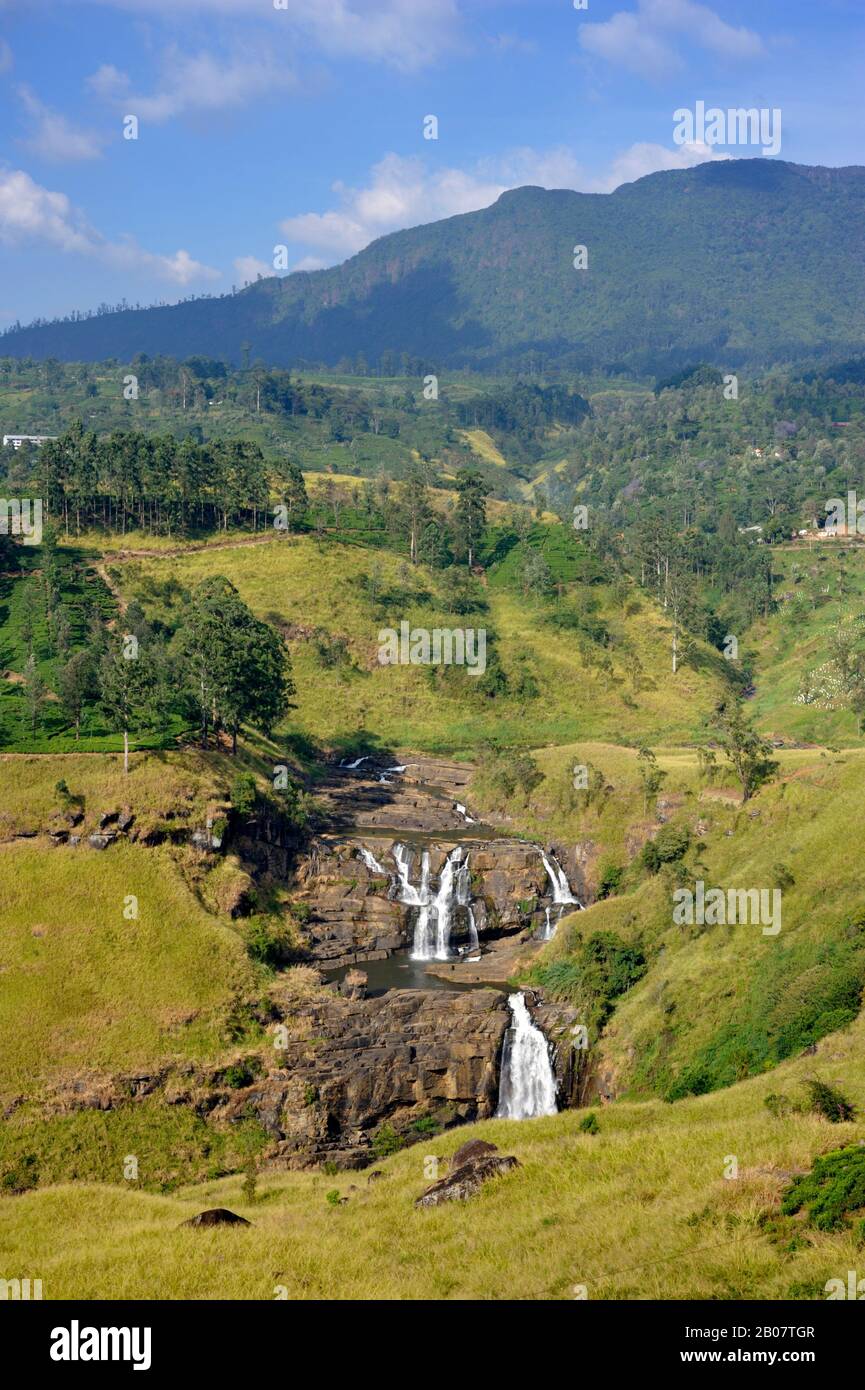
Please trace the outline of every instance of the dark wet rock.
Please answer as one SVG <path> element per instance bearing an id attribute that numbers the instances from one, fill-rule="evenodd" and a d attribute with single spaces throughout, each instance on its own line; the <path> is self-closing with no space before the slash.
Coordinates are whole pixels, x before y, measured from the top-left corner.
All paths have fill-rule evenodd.
<path id="1" fill-rule="evenodd" d="M 181 1223 L 181 1227 L 190 1227 L 195 1228 L 225 1225 L 234 1225 L 249 1226 L 253 1223 L 225 1208 L 215 1208 L 206 1210 Z"/>
<path id="2" fill-rule="evenodd" d="M 433 1207 L 449 1201 L 465 1200 L 477 1194 L 485 1183 L 492 1178 L 501 1176 L 521 1166 L 514 1155 L 502 1155 L 495 1151 L 479 1154 L 458 1167 L 452 1167 L 447 1176 L 432 1184 L 415 1202 L 415 1207 Z"/>
<path id="3" fill-rule="evenodd" d="M 108 826 L 117 822 L 119 818 L 119 812 L 115 811 L 101 813 L 99 817 L 98 825 L 100 830 L 104 830 Z"/>
<path id="4" fill-rule="evenodd" d="M 124 833 L 128 832 L 135 820 L 135 816 L 129 808 L 125 808 L 120 814 L 117 821 L 117 826 L 118 830 Z"/>
<path id="5" fill-rule="evenodd" d="M 88 836 L 88 844 L 93 848 L 97 850 L 103 850 L 108 848 L 115 838 L 114 834 L 97 834 L 95 833 Z"/>

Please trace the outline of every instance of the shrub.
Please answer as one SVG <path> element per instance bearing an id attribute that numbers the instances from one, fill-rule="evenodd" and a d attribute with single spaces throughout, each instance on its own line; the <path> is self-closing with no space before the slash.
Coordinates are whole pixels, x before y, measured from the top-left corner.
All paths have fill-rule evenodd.
<path id="1" fill-rule="evenodd" d="M 254 1204 L 256 1200 L 257 1178 L 257 1169 L 255 1161 L 251 1160 L 245 1165 L 244 1174 L 244 1178 L 242 1186 L 242 1193 L 245 1201 L 250 1205 Z"/>
<path id="2" fill-rule="evenodd" d="M 256 916 L 249 919 L 245 935 L 248 954 L 253 960 L 270 967 L 276 967 L 287 959 L 290 953 L 293 939 L 290 925 L 284 918 Z"/>
<path id="3" fill-rule="evenodd" d="M 230 798 L 233 810 L 241 817 L 249 817 L 254 810 L 257 796 L 257 786 L 254 774 L 247 772 L 238 774 L 232 783 L 230 791 Z"/>
<path id="4" fill-rule="evenodd" d="M 328 1204 L 334 1207 L 340 1205 L 341 1195 L 338 1189 L 330 1189 L 326 1195 L 326 1200 Z"/>
<path id="5" fill-rule="evenodd" d="M 596 932 L 581 944 L 573 956 L 538 965 L 532 973 L 531 980 L 548 990 L 554 998 L 563 999 L 581 1007 L 586 1013 L 585 1021 L 591 1032 L 597 1032 L 612 1012 L 615 1000 L 641 979 L 648 967 L 640 946 L 623 943 L 613 932 Z"/>
<path id="6" fill-rule="evenodd" d="M 26 1153 L 13 1157 L 10 1161 L 0 1172 L 0 1191 L 6 1194 L 17 1195 L 37 1187 L 39 1182 L 39 1162 L 37 1156 L 31 1153 Z"/>
<path id="7" fill-rule="evenodd" d="M 438 1121 L 432 1115 L 425 1115 L 412 1121 L 410 1127 L 415 1133 L 421 1136 L 426 1135 L 437 1135 L 440 1131 L 441 1127 Z"/>
<path id="8" fill-rule="evenodd" d="M 852 1104 L 846 1100 L 840 1092 L 818 1078 L 805 1080 L 805 1087 L 809 1103 L 808 1108 L 821 1115 L 832 1123 L 849 1122 L 855 1118 L 855 1110 Z"/>
<path id="9" fill-rule="evenodd" d="M 598 890 L 598 900 L 614 896 L 619 892 L 625 871 L 623 867 L 610 861 L 602 865 Z"/>
<path id="10" fill-rule="evenodd" d="M 403 1146 L 404 1140 L 396 1132 L 390 1123 L 386 1122 L 375 1132 L 372 1142 L 372 1150 L 377 1158 L 384 1158 L 399 1151 Z"/>
<path id="11" fill-rule="evenodd" d="M 594 1135 L 600 1132 L 600 1128 L 596 1114 L 591 1112 L 583 1118 L 579 1125 L 579 1130 L 585 1133 Z"/>
<path id="12" fill-rule="evenodd" d="M 662 864 L 673 863 L 683 859 L 690 846 L 690 834 L 686 826 L 667 825 L 662 828 L 654 839 L 644 846 L 641 857 L 644 865 L 651 874 L 656 874 Z"/>
<path id="13" fill-rule="evenodd" d="M 865 1208 L 865 1146 L 855 1145 L 836 1151 L 815 1159 L 810 1173 L 795 1179 L 784 1195 L 782 1201 L 782 1213 L 792 1216 L 807 1205 L 809 1221 L 819 1229 L 830 1231 L 842 1227 L 848 1214 Z"/>
<path id="14" fill-rule="evenodd" d="M 261 1063 L 256 1056 L 231 1065 L 223 1070 L 220 1077 L 221 1083 L 231 1089 L 241 1089 L 252 1084 L 261 1072 Z"/>

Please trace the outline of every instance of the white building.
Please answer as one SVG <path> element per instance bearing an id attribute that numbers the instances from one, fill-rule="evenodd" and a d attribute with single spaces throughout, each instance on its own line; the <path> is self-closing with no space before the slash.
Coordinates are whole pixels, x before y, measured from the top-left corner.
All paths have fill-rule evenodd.
<path id="1" fill-rule="evenodd" d="M 58 436 L 49 436 L 18 434 L 5 434 L 3 437 L 3 446 L 7 447 L 11 445 L 16 450 L 20 448 L 24 442 L 38 446 L 50 440 L 56 439 Z"/>

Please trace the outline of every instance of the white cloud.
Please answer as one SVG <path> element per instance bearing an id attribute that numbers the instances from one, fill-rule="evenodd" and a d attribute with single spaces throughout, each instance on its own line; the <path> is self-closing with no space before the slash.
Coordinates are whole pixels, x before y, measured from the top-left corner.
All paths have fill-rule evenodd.
<path id="1" fill-rule="evenodd" d="M 253 256 L 242 256 L 235 259 L 233 263 L 235 271 L 242 282 L 257 280 L 258 275 L 271 276 L 275 273 L 273 266 Z"/>
<path id="2" fill-rule="evenodd" d="M 638 0 L 636 11 L 618 11 L 609 20 L 597 23 L 583 22 L 579 29 L 581 47 L 588 53 L 647 77 L 660 79 L 682 68 L 683 62 L 675 41 L 684 38 L 721 57 L 743 60 L 759 57 L 764 51 L 762 40 L 754 32 L 743 27 L 736 28 L 720 18 L 712 9 L 693 0 Z"/>
<path id="3" fill-rule="evenodd" d="M 76 208 L 65 194 L 47 189 L 37 183 L 23 170 L 0 169 L 0 240 L 11 245 L 43 243 L 63 253 L 77 253 L 94 257 L 106 264 L 128 272 L 136 272 L 183 287 L 195 282 L 219 278 L 219 272 L 196 261 L 183 248 L 168 256 L 153 253 L 143 248 L 130 236 L 116 242 L 110 241 L 90 225 L 80 210 Z"/>
<path id="4" fill-rule="evenodd" d="M 570 188 L 585 192 L 610 192 L 622 184 L 661 170 L 687 168 L 711 159 L 724 158 L 706 145 L 694 144 L 669 149 L 659 144 L 639 143 L 618 155 L 607 169 L 596 174 L 585 169 L 566 146 L 540 151 L 521 146 L 499 158 L 481 161 L 471 169 L 429 169 L 420 157 L 406 158 L 390 153 L 373 167 L 366 187 L 350 188 L 341 183 L 332 185 L 339 206 L 324 212 L 307 212 L 281 221 L 280 231 L 289 241 L 310 249 L 294 269 L 317 269 L 357 253 L 376 238 L 390 232 L 487 207 L 508 189 L 528 184 L 549 188 Z"/>
<path id="5" fill-rule="evenodd" d="M 373 168 L 370 184 L 357 190 L 338 183 L 332 185 L 340 204 L 339 208 L 321 214 L 312 212 L 289 218 L 280 224 L 281 231 L 292 241 L 308 245 L 332 259 L 353 254 L 384 233 L 484 207 L 494 201 L 508 185 L 453 168 L 429 172 L 420 158 L 405 158 L 390 153 Z"/>
<path id="6" fill-rule="evenodd" d="M 136 92 L 129 76 L 112 65 L 104 65 L 87 79 L 88 86 L 97 95 L 144 121 L 160 123 L 182 114 L 212 112 L 239 107 L 270 92 L 294 87 L 296 79 L 290 66 L 276 57 L 271 47 L 247 45 L 237 50 L 235 56 L 223 59 L 209 52 L 185 53 L 175 46 L 168 48 L 162 58 L 161 75 L 155 91 L 148 94 Z"/>
<path id="7" fill-rule="evenodd" d="M 201 13 L 210 18 L 215 16 L 243 18 L 246 34 L 255 20 L 281 27 L 290 39 L 303 36 L 326 54 L 385 63 L 406 71 L 414 71 L 430 63 L 458 44 L 461 22 L 458 0 L 285 0 L 283 9 L 274 9 L 272 0 L 99 0 L 103 4 L 140 14 L 152 13 L 173 17 Z M 81 0 L 66 0 L 66 4 L 79 4 Z"/>
<path id="8" fill-rule="evenodd" d="M 632 182 L 649 174 L 665 170 L 692 168 L 702 163 L 728 159 L 728 155 L 718 153 L 716 149 L 700 142 L 687 143 L 672 150 L 658 144 L 641 142 L 633 145 L 614 160 L 608 172 L 592 181 L 592 186 L 583 191 L 611 192 L 624 183 Z"/>
<path id="9" fill-rule="evenodd" d="M 21 83 L 16 90 L 23 115 L 29 124 L 31 133 L 19 143 L 42 159 L 68 162 L 98 158 L 101 154 L 103 141 L 96 133 L 76 127 L 66 117 L 43 104 L 27 85 Z"/>

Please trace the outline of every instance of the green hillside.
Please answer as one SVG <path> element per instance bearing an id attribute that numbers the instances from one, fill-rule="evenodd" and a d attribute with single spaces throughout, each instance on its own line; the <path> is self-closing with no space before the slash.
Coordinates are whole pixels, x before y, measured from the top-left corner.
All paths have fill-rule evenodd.
<path id="1" fill-rule="evenodd" d="M 604 195 L 525 188 L 506 193 L 491 208 L 389 235 L 334 269 L 263 278 L 239 293 L 143 310 L 128 309 L 8 331 L 2 345 L 12 355 L 92 361 L 112 356 L 127 362 L 134 354 L 221 355 L 238 364 L 246 350 L 272 364 L 327 363 L 405 354 L 435 366 L 588 368 L 623 363 L 639 371 L 673 370 L 698 359 L 733 370 L 747 363 L 784 362 L 857 351 L 863 337 L 863 170 L 806 167 L 760 158 L 714 162 L 687 170 L 657 173 Z M 589 248 L 588 270 L 573 269 L 576 245 Z"/>

